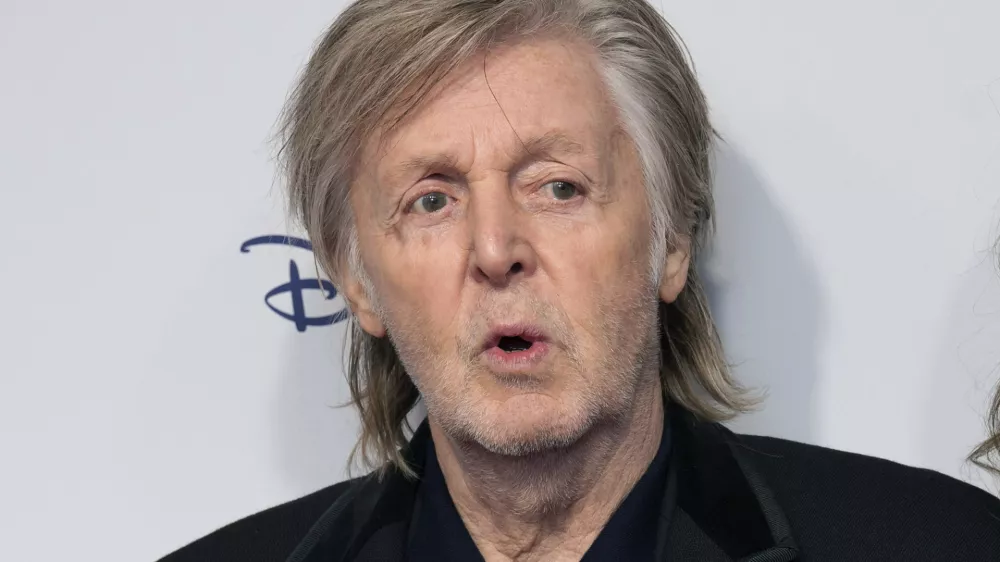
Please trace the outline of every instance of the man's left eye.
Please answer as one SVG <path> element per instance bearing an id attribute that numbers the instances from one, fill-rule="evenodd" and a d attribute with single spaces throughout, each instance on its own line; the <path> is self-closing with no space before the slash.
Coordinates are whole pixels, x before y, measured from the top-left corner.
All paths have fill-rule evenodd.
<path id="1" fill-rule="evenodd" d="M 415 200 L 411 206 L 411 211 L 420 214 L 429 214 L 438 212 L 446 206 L 448 202 L 448 196 L 443 193 L 437 192 L 432 192 L 424 195 Z"/>
<path id="2" fill-rule="evenodd" d="M 579 189 L 575 184 L 564 181 L 554 181 L 546 184 L 542 188 L 551 191 L 553 197 L 558 200 L 567 200 L 571 199 L 579 193 Z"/>

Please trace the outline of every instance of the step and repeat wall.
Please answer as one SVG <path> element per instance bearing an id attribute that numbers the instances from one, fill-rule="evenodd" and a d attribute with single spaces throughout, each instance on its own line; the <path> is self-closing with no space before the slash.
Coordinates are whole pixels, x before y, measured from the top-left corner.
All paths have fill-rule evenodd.
<path id="1" fill-rule="evenodd" d="M 0 559 L 21 561 L 90 560 L 105 562 L 152 560 L 227 522 L 342 480 L 357 427 L 342 374 L 345 304 L 318 272 L 307 239 L 287 225 L 269 137 L 287 93 L 316 39 L 345 3 L 341 1 L 261 1 L 89 2 L 15 0 L 0 5 L 0 215 L 3 312 L 0 322 Z M 983 434 L 983 416 L 1000 357 L 1000 286 L 991 248 L 1000 218 L 1000 4 L 986 1 L 740 2 L 675 0 L 658 3 L 691 50 L 723 141 L 718 152 L 718 240 L 703 268 L 731 360 L 741 381 L 769 391 L 762 409 L 731 424 L 740 431 L 780 436 L 929 467 L 989 489 L 988 475 L 970 468 L 963 458 Z"/>

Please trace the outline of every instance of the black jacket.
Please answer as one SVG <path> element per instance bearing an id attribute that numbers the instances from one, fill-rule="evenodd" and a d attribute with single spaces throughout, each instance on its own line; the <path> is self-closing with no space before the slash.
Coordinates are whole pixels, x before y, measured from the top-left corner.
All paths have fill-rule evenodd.
<path id="1" fill-rule="evenodd" d="M 657 560 L 710 562 L 721 561 L 769 562 L 796 561 L 923 561 L 1000 562 L 1000 500 L 979 489 L 933 471 L 911 468 L 887 461 L 773 438 L 736 435 L 719 425 L 696 422 L 690 414 L 672 405 L 667 416 L 672 429 L 671 468 L 664 504 L 677 506 L 663 522 Z M 382 481 L 369 476 L 341 483 L 233 523 L 161 559 L 165 562 L 402 562 L 417 484 L 391 471 Z M 429 433 L 425 423 L 412 439 L 405 456 L 420 474 Z"/>

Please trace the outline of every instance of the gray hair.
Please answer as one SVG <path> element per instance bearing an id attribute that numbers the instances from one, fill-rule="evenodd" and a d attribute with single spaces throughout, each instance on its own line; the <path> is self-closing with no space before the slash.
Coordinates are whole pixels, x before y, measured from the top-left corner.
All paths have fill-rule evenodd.
<path id="1" fill-rule="evenodd" d="M 968 457 L 969 461 L 996 477 L 1000 478 L 1000 381 L 998 381 L 988 409 L 986 421 L 987 438 L 977 445 Z M 1000 238 L 992 246 L 992 251 L 996 259 L 995 266 L 1000 273 Z"/>
<path id="2" fill-rule="evenodd" d="M 646 0 L 358 0 L 346 8 L 319 41 L 285 109 L 280 130 L 281 156 L 290 210 L 311 238 L 318 262 L 338 288 L 348 272 L 372 290 L 359 251 L 348 193 L 357 176 L 362 148 L 375 130 L 389 130 L 427 98 L 430 89 L 452 70 L 497 44 L 554 35 L 581 40 L 592 46 L 623 127 L 639 154 L 651 211 L 651 276 L 658 281 L 668 252 L 687 240 L 693 265 L 707 242 L 713 225 L 711 158 L 714 133 L 709 120 L 707 105 L 679 37 Z M 660 303 L 661 375 L 665 396 L 705 420 L 724 420 L 749 407 L 753 401 L 731 376 L 696 268 L 691 266 L 687 285 L 673 304 Z M 353 404 L 360 410 L 361 434 L 355 451 L 369 467 L 395 466 L 407 473 L 399 449 L 406 441 L 406 416 L 420 397 L 388 338 L 375 338 L 365 333 L 351 316 L 347 373 Z"/>
<path id="3" fill-rule="evenodd" d="M 987 438 L 976 446 L 967 459 L 974 464 L 995 476 L 1000 477 L 1000 385 L 999 383 L 994 392 L 986 420 Z"/>

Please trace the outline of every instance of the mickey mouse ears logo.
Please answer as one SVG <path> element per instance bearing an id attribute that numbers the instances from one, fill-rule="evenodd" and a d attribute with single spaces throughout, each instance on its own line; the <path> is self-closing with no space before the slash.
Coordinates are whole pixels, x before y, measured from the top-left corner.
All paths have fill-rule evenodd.
<path id="1" fill-rule="evenodd" d="M 264 298 L 264 302 L 275 314 L 294 323 L 298 332 L 305 332 L 309 326 L 327 326 L 344 320 L 349 316 L 346 307 L 331 315 L 309 316 L 305 309 L 304 291 L 311 290 L 322 291 L 327 301 L 334 299 L 338 292 L 329 280 L 314 278 L 302 278 L 295 260 L 290 260 L 288 272 L 289 280 L 269 291 Z M 265 235 L 245 241 L 240 248 L 241 253 L 249 253 L 252 247 L 263 245 L 281 245 L 295 247 L 311 252 L 313 250 L 311 242 L 304 239 L 281 235 Z M 291 312 L 280 309 L 271 302 L 274 297 L 287 293 L 291 296 Z"/>

